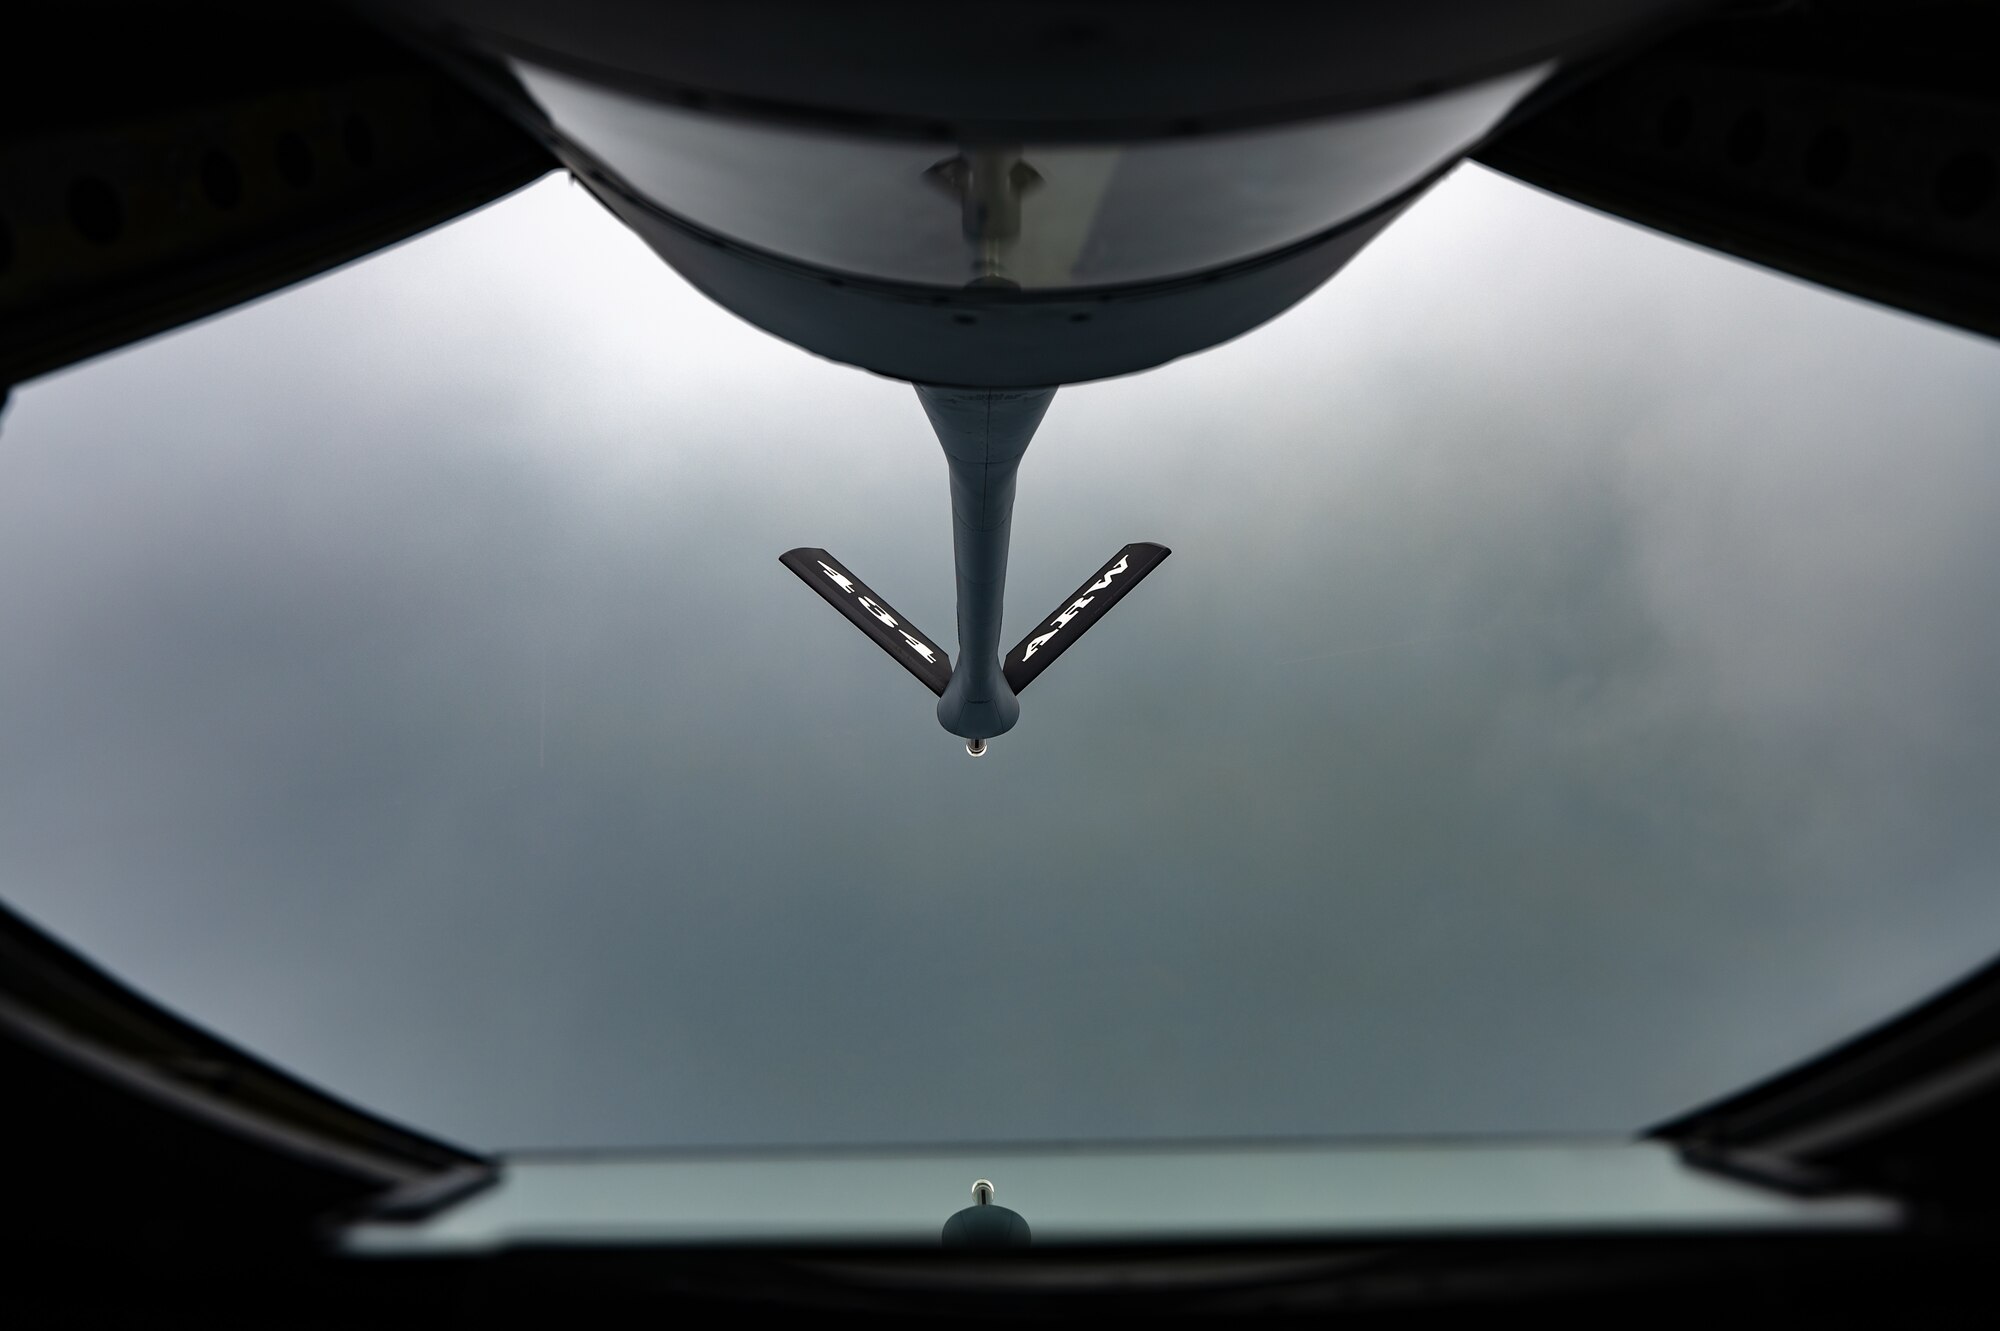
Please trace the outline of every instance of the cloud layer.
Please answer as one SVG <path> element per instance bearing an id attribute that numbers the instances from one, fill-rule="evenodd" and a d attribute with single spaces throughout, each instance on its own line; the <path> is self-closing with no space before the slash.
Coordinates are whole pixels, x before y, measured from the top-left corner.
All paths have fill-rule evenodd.
<path id="1" fill-rule="evenodd" d="M 1018 633 L 1121 543 L 1159 539 L 1176 555 L 1026 696 L 1023 724 L 976 764 L 933 723 L 929 696 L 776 564 L 783 548 L 823 544 L 949 645 L 950 540 L 943 465 L 911 390 L 793 351 L 708 304 L 560 178 L 302 289 L 18 390 L 0 439 L 0 892 L 114 971 L 222 1033 L 374 1108 L 479 1146 L 922 1141 L 1208 1135 L 1628 1131 L 1777 1069 L 1949 982 L 2000 946 L 2000 623 L 1996 356 L 1992 345 L 1717 258 L 1465 168 L 1306 304 L 1236 343 L 1138 377 L 1062 391 L 1023 467 L 1008 613 Z"/>

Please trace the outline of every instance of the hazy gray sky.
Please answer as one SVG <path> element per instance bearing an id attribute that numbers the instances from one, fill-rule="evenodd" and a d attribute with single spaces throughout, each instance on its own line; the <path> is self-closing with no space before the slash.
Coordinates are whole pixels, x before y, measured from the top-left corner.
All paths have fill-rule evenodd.
<path id="1" fill-rule="evenodd" d="M 388 1114 L 480 1147 L 1303 1134 L 1627 1131 L 1758 1078 L 1926 995 L 2000 949 L 2000 522 L 2000 360 L 1993 345 L 1726 261 L 1464 168 L 1302 307 L 1230 345 L 1131 379 L 1062 390 L 1023 466 L 1009 598 L 1011 639 L 1123 542 L 1161 540 L 1175 556 L 1026 694 L 1022 724 L 976 763 L 933 722 L 931 697 L 776 563 L 786 547 L 823 544 L 950 646 L 950 536 L 943 461 L 910 388 L 810 358 L 710 306 L 563 178 L 299 290 L 20 389 L 0 430 L 0 893 L 152 996 L 305 1076 Z"/>

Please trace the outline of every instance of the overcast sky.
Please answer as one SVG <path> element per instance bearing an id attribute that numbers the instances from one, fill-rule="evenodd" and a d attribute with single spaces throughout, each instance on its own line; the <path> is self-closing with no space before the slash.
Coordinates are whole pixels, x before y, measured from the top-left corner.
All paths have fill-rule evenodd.
<path id="1" fill-rule="evenodd" d="M 0 894 L 154 998 L 361 1104 L 478 1147 L 1634 1130 L 1778 1069 L 1930 993 L 2000 950 L 1999 358 L 1992 344 L 1720 259 L 1466 167 L 1300 308 L 1232 344 L 1130 379 L 1062 390 L 1023 466 L 1009 592 L 1010 642 L 1123 542 L 1157 539 L 1175 555 L 1026 694 L 1022 724 L 976 763 L 934 723 L 931 696 L 776 563 L 791 545 L 825 545 L 948 647 L 954 622 L 945 466 L 910 388 L 800 353 L 709 305 L 563 177 L 295 291 L 18 389 L 0 431 Z"/>

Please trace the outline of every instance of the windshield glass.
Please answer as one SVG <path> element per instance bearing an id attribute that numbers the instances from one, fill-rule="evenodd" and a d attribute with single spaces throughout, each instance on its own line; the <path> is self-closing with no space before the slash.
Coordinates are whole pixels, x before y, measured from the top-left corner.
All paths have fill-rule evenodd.
<path id="1" fill-rule="evenodd" d="M 936 642 L 955 641 L 945 463 L 910 387 L 809 357 L 713 307 L 561 177 L 303 288 L 17 389 L 0 432 L 0 869 L 8 900 L 143 992 L 348 1098 L 477 1147 L 1090 1140 L 1372 1134 L 1630 1132 L 1798 1060 L 1957 979 L 2000 940 L 2000 629 L 1996 348 L 1987 342 L 1714 256 L 1463 167 L 1306 303 L 1249 336 L 1146 374 L 1059 391 L 1022 465 L 1006 603 L 1010 643 L 1126 542 L 1159 541 L 1174 555 L 1032 689 L 1033 717 L 976 762 L 936 724 L 933 698 L 778 564 L 794 546 L 829 550 Z"/>

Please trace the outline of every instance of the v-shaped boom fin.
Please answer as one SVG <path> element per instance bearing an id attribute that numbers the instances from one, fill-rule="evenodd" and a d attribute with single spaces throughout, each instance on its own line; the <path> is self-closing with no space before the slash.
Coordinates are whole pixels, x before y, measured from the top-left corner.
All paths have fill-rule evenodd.
<path id="1" fill-rule="evenodd" d="M 1171 553 L 1169 549 L 1156 543 L 1142 542 L 1127 545 L 1005 656 L 1002 670 L 1010 687 L 1018 694 Z"/>
<path id="2" fill-rule="evenodd" d="M 908 670 L 936 694 L 942 695 L 951 678 L 951 664 L 945 652 L 822 548 L 796 548 L 781 555 L 780 562 L 798 576 Z"/>

